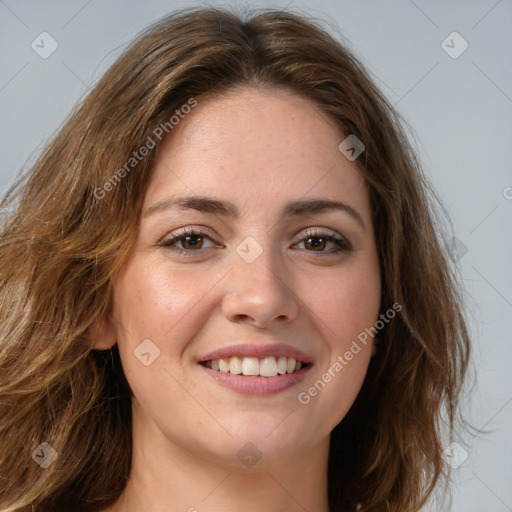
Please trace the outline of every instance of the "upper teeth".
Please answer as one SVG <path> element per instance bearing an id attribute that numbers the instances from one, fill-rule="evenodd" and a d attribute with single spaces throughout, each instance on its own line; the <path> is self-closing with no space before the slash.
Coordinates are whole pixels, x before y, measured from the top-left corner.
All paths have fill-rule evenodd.
<path id="1" fill-rule="evenodd" d="M 253 357 L 239 357 L 223 358 L 210 361 L 205 364 L 213 370 L 220 371 L 224 373 L 239 374 L 250 376 L 256 376 L 273 377 L 279 374 L 292 373 L 302 368 L 302 362 L 291 357 L 282 357 L 268 357 L 261 359 Z"/>

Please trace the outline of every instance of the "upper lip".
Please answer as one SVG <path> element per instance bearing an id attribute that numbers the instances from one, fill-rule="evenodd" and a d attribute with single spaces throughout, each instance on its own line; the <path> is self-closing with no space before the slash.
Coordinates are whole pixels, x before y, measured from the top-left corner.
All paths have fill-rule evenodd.
<path id="1" fill-rule="evenodd" d="M 242 344 L 232 345 L 218 349 L 200 357 L 199 362 L 221 359 L 226 359 L 232 357 L 254 357 L 260 359 L 273 356 L 280 356 L 293 358 L 307 364 L 312 363 L 312 358 L 297 348 L 282 343 L 270 344 L 260 344 Z"/>

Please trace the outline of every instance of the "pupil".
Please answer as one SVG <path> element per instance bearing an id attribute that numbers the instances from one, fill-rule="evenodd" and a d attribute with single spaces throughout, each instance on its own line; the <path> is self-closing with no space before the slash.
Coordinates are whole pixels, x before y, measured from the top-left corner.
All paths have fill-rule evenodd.
<path id="1" fill-rule="evenodd" d="M 318 248 L 320 245 L 322 249 L 323 249 L 325 245 L 325 241 L 323 238 L 317 237 L 312 237 L 307 240 L 308 245 L 310 242 L 311 244 L 311 240 L 321 240 L 321 242 L 319 243 L 312 243 L 311 245 L 316 248 Z"/>
<path id="2" fill-rule="evenodd" d="M 202 238 L 198 235 L 190 235 L 185 237 L 185 243 L 184 245 L 190 244 L 190 239 L 196 239 L 196 243 L 194 243 L 192 244 L 192 248 L 197 247 L 197 239 L 198 239 Z"/>

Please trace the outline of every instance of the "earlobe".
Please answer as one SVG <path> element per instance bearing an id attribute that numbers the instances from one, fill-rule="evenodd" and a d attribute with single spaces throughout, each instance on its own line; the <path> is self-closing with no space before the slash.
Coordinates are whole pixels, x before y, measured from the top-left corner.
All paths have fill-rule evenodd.
<path id="1" fill-rule="evenodd" d="M 86 337 L 88 345 L 97 350 L 109 350 L 117 343 L 117 337 L 113 322 L 111 317 L 108 314 L 107 316 L 95 319 L 88 329 L 87 332 Z"/>

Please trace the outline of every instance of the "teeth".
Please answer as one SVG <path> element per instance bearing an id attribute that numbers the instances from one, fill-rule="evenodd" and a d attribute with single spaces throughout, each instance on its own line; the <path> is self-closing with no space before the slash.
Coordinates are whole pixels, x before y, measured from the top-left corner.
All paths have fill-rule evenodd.
<path id="1" fill-rule="evenodd" d="M 256 376 L 260 374 L 260 363 L 258 359 L 259 358 L 245 357 L 242 362 L 242 374 L 247 375 Z"/>
<path id="2" fill-rule="evenodd" d="M 242 372 L 241 365 L 242 361 L 237 357 L 231 357 L 229 361 L 229 372 L 232 374 L 241 374 Z"/>
<path id="3" fill-rule="evenodd" d="M 229 360 L 224 359 L 220 359 L 219 362 L 219 367 L 220 371 L 224 373 L 228 373 L 229 369 Z"/>
<path id="4" fill-rule="evenodd" d="M 207 366 L 213 370 L 219 371 L 223 373 L 240 374 L 248 376 L 253 376 L 274 377 L 278 375 L 283 375 L 287 373 L 293 373 L 300 370 L 304 366 L 302 362 L 293 358 L 289 358 L 281 356 L 276 359 L 276 357 L 269 357 L 261 359 L 253 357 L 237 357 L 218 359 L 207 362 Z"/>
<path id="5" fill-rule="evenodd" d="M 260 364 L 260 375 L 266 377 L 273 377 L 277 375 L 278 371 L 277 365 L 275 357 L 269 357 L 263 359 Z"/>

